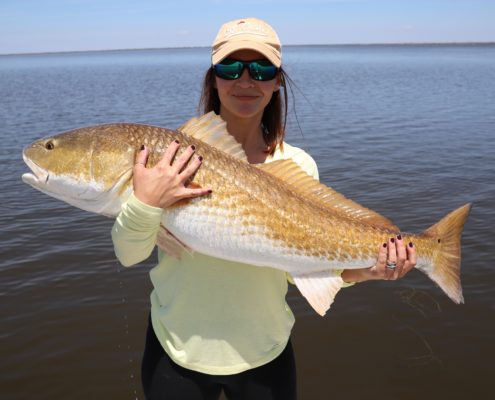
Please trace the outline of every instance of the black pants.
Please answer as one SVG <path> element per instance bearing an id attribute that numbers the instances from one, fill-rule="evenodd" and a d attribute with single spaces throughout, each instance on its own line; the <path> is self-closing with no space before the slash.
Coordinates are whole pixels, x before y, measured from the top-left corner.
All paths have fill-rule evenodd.
<path id="1" fill-rule="evenodd" d="M 229 400 L 296 400 L 296 373 L 294 355 L 290 340 L 284 350 L 276 359 L 265 365 L 235 375 L 210 375 L 186 369 L 174 363 L 164 351 L 155 334 L 150 321 L 148 325 L 146 342 L 142 365 L 142 382 L 145 395 L 147 400 L 218 400 L 222 389 Z"/>

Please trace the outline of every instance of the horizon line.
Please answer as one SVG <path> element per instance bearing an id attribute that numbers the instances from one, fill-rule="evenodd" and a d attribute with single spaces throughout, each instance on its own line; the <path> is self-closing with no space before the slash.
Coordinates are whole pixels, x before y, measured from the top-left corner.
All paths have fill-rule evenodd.
<path id="1" fill-rule="evenodd" d="M 445 45 L 494 45 L 495 41 L 454 41 L 452 42 L 409 42 L 357 43 L 345 43 L 323 44 L 287 44 L 282 47 L 292 47 L 331 46 L 401 46 L 428 45 L 432 46 Z M 161 47 L 126 48 L 104 49 L 71 50 L 51 51 L 30 52 L 8 53 L 0 53 L 0 56 L 42 55 L 61 54 L 84 53 L 111 52 L 140 51 L 159 50 L 182 49 L 193 49 L 210 48 L 210 46 L 183 46 Z"/>

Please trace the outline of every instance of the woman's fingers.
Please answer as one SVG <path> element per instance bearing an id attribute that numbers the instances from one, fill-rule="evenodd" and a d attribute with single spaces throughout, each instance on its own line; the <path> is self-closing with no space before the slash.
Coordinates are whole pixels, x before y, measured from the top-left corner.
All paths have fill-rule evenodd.
<path id="1" fill-rule="evenodd" d="M 401 274 L 400 277 L 402 277 L 410 271 L 416 266 L 417 260 L 416 249 L 412 242 L 408 242 L 410 243 L 406 246 L 407 259 Z"/>
<path id="2" fill-rule="evenodd" d="M 170 167 L 175 156 L 180 146 L 180 142 L 177 140 L 173 140 L 169 145 L 165 151 L 163 156 L 162 158 L 157 164 L 158 167 L 166 168 L 170 168 Z"/>
<path id="3" fill-rule="evenodd" d="M 400 234 L 394 239 L 395 251 L 395 256 L 389 252 L 388 259 L 388 263 L 393 263 L 395 259 L 396 266 L 391 277 L 389 279 L 395 280 L 401 278 L 414 268 L 416 264 L 416 250 L 411 241 L 406 247 Z"/>
<path id="4" fill-rule="evenodd" d="M 206 195 L 212 193 L 212 190 L 208 188 L 185 188 L 184 192 L 183 193 L 183 198 L 192 198 Z"/>
<path id="5" fill-rule="evenodd" d="M 384 243 L 379 247 L 377 260 L 374 266 L 370 267 L 369 270 L 371 278 L 369 279 L 386 279 L 386 263 L 388 251 L 387 250 L 387 243 Z"/>
<path id="6" fill-rule="evenodd" d="M 397 264 L 396 242 L 394 237 L 390 238 L 389 239 L 387 245 L 388 252 L 387 256 L 385 276 L 386 276 L 386 279 L 392 279 L 394 276 L 394 274 L 396 267 L 394 269 L 393 266 Z"/>
<path id="7" fill-rule="evenodd" d="M 397 263 L 397 259 L 396 244 L 395 238 L 391 237 L 393 238 L 389 238 L 388 243 L 388 255 L 387 259 L 390 263 L 395 264 Z"/>
<path id="8" fill-rule="evenodd" d="M 178 174 L 182 171 L 189 161 L 194 153 L 196 148 L 193 144 L 189 146 L 177 157 L 177 153 L 180 147 L 180 142 L 177 140 L 173 140 L 169 145 L 165 151 L 162 158 L 158 162 L 156 165 L 159 169 L 163 169 L 173 171 L 173 173 Z M 138 155 L 139 158 L 139 152 Z"/>
<path id="9" fill-rule="evenodd" d="M 140 149 L 141 150 L 137 152 L 135 159 L 135 168 L 142 168 L 146 166 L 149 153 L 149 150 L 143 144 Z"/>
<path id="10" fill-rule="evenodd" d="M 406 251 L 401 235 L 397 235 L 397 237 L 395 241 L 396 243 L 397 264 L 397 267 L 401 269 L 403 268 L 407 258 Z"/>
<path id="11" fill-rule="evenodd" d="M 206 195 L 212 193 L 212 190 L 209 188 L 203 188 L 196 185 L 192 187 L 188 187 L 188 182 L 194 175 L 200 167 L 203 160 L 203 156 L 192 157 L 191 159 L 192 154 L 195 150 L 194 146 L 190 146 L 189 151 L 184 151 L 185 154 L 181 155 L 180 159 L 175 162 L 179 165 L 187 164 L 179 174 L 183 187 L 179 194 L 181 199 L 186 198 L 192 198 Z M 189 163 L 187 163 L 189 159 Z"/>
<path id="12" fill-rule="evenodd" d="M 195 147 L 192 145 L 185 148 L 180 155 L 177 155 L 180 145 L 179 141 L 172 141 L 165 151 L 163 157 L 155 166 L 148 168 L 145 167 L 149 156 L 149 149 L 143 147 L 136 156 L 136 164 L 134 170 L 133 184 L 135 196 L 146 204 L 157 207 L 165 208 L 183 199 L 206 195 L 211 192 L 210 188 L 199 188 L 198 185 L 190 184 L 190 181 L 201 165 L 202 157 L 194 157 Z"/>
<path id="13" fill-rule="evenodd" d="M 375 265 L 376 269 L 377 274 L 385 275 L 386 271 L 385 272 L 387 256 L 388 252 L 386 243 L 384 243 L 380 246 L 377 261 Z"/>
<path id="14" fill-rule="evenodd" d="M 194 175 L 202 164 L 203 158 L 202 156 L 198 156 L 192 158 L 187 166 L 180 172 L 180 176 L 181 176 L 184 182 L 186 181 Z"/>
<path id="15" fill-rule="evenodd" d="M 181 155 L 177 157 L 173 163 L 172 166 L 174 169 L 175 173 L 180 174 L 182 171 L 186 166 L 194 153 L 196 149 L 194 145 L 192 145 L 185 148 Z"/>
<path id="16" fill-rule="evenodd" d="M 415 267 L 417 258 L 416 254 L 416 250 L 411 241 L 406 247 L 400 234 L 396 237 L 393 237 L 388 239 L 387 243 L 384 243 L 380 246 L 376 264 L 372 267 L 370 267 L 370 271 L 372 278 L 367 279 L 376 279 L 395 280 L 401 278 Z"/>
<path id="17" fill-rule="evenodd" d="M 409 266 L 409 270 L 410 270 L 416 266 L 417 260 L 416 247 L 412 244 L 414 243 L 410 242 L 407 247 L 408 260 L 410 265 Z"/>
<path id="18" fill-rule="evenodd" d="M 401 236 L 400 234 L 395 237 L 389 238 L 387 246 L 388 251 L 387 254 L 387 258 L 385 266 L 385 278 L 389 280 L 395 280 L 402 276 L 403 276 L 403 272 L 406 265 L 407 257 L 406 250 Z"/>
<path id="19" fill-rule="evenodd" d="M 403 269 L 405 265 L 407 258 L 406 250 L 401 236 L 400 234 L 395 238 L 396 252 L 396 269 L 394 270 L 394 274 L 393 279 L 396 279 L 402 276 Z"/>

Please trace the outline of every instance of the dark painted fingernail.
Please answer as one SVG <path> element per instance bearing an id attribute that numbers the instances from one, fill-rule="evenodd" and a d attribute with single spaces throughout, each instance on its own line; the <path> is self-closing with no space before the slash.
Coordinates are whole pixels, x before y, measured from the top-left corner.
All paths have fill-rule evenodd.
<path id="1" fill-rule="evenodd" d="M 208 193 L 210 193 L 211 195 L 212 191 L 211 188 L 210 190 L 209 188 Z"/>
<path id="2" fill-rule="evenodd" d="M 394 240 L 396 239 L 392 238 L 390 239 L 391 243 L 394 243 L 396 241 Z"/>
<path id="3" fill-rule="evenodd" d="M 175 140 L 175 143 L 179 144 L 180 143 L 179 140 Z"/>
<path id="4" fill-rule="evenodd" d="M 398 235 L 397 236 L 398 241 L 399 240 L 403 239 L 402 238 L 400 234 Z"/>
<path id="5" fill-rule="evenodd" d="M 194 145 L 191 145 L 191 149 L 194 151 L 196 148 Z"/>
<path id="6" fill-rule="evenodd" d="M 411 242 L 409 242 L 409 247 L 412 248 L 413 247 L 413 243 Z"/>
<path id="7" fill-rule="evenodd" d="M 141 145 L 140 149 L 141 151 L 145 149 L 145 146 L 143 145 Z"/>
<path id="8" fill-rule="evenodd" d="M 387 243 L 383 243 L 383 247 L 386 248 L 387 247 Z"/>
<path id="9" fill-rule="evenodd" d="M 198 156 L 198 160 L 201 162 L 203 159 L 203 157 L 202 156 Z"/>

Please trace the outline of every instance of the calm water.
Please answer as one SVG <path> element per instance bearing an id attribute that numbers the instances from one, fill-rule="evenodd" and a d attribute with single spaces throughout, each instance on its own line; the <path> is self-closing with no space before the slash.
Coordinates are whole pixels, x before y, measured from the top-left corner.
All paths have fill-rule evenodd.
<path id="1" fill-rule="evenodd" d="M 457 306 L 417 270 L 400 282 L 363 283 L 342 291 L 325 319 L 314 314 L 294 289 L 288 297 L 298 319 L 293 335 L 297 359 L 300 399 L 445 399 L 489 397 L 492 385 L 495 329 L 494 219 L 495 213 L 495 45 L 458 46 L 373 46 L 287 47 L 284 54 L 286 68 L 299 89 L 295 89 L 297 120 L 291 112 L 288 141 L 306 149 L 318 162 L 322 181 L 359 202 L 386 215 L 405 231 L 422 231 L 449 211 L 467 202 L 475 203 L 463 235 L 462 277 L 466 304 Z M 208 49 L 185 49 L 0 57 L 0 162 L 3 170 L 0 179 L 0 315 L 1 324 L 0 399 L 142 399 L 139 372 L 151 288 L 147 277 L 155 258 L 135 268 L 123 269 L 115 259 L 110 238 L 111 220 L 81 211 L 41 194 L 21 182 L 20 175 L 28 170 L 20 157 L 23 146 L 40 137 L 81 126 L 107 122 L 130 121 L 176 127 L 195 114 L 202 76 L 209 64 Z"/>

